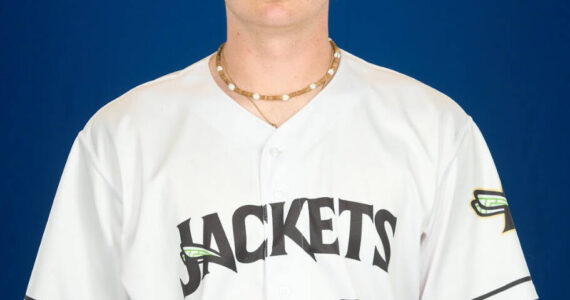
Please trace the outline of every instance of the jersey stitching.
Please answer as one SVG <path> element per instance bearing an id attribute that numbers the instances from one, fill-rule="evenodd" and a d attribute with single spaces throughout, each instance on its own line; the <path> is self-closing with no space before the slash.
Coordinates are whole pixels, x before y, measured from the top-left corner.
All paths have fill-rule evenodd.
<path id="1" fill-rule="evenodd" d="M 442 206 L 441 201 L 437 201 L 436 197 L 439 190 L 441 174 L 445 174 L 451 166 L 453 161 L 455 160 L 460 150 L 466 139 L 467 135 L 468 129 L 472 128 L 473 119 L 469 115 L 464 124 L 459 131 L 461 136 L 457 145 L 452 152 L 453 153 L 449 161 L 445 163 L 443 168 L 441 172 L 439 172 L 439 168 L 437 168 L 436 176 L 435 189 L 433 197 L 432 196 L 433 202 L 432 209 L 428 223 L 426 226 L 426 232 L 430 232 L 436 219 L 436 214 L 441 206 Z"/>
<path id="2" fill-rule="evenodd" d="M 121 195 L 113 185 L 109 179 L 105 176 L 96 163 L 94 156 L 86 145 L 83 146 L 83 147 L 85 151 L 88 163 L 90 164 L 97 173 L 109 187 L 113 193 L 118 199 L 122 199 Z M 77 139 L 79 144 L 83 144 L 85 142 L 83 142 L 81 137 L 84 133 L 83 129 L 78 133 L 78 135 Z"/>

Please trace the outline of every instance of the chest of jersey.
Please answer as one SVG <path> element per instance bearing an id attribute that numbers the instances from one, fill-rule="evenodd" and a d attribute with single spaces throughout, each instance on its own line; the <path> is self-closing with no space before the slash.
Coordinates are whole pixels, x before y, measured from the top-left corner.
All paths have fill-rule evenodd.
<path id="1" fill-rule="evenodd" d="M 406 166 L 413 163 L 421 164 L 422 159 L 403 140 L 392 139 L 389 131 L 379 134 L 366 129 L 368 120 L 362 119 L 363 125 L 356 126 L 353 116 L 344 118 L 354 123 L 349 128 L 342 119 L 320 135 L 298 133 L 299 145 L 284 137 L 283 131 L 270 132 L 253 143 L 248 139 L 238 140 L 210 126 L 189 127 L 176 137 L 177 143 L 167 143 L 162 156 L 145 156 L 144 151 L 139 158 L 144 171 L 130 188 L 144 187 L 133 192 L 125 223 L 130 241 L 127 253 L 131 281 L 162 282 L 164 290 L 148 285 L 149 290 L 137 289 L 142 299 L 151 294 L 178 293 L 188 299 L 246 298 L 253 299 L 373 299 L 372 290 L 385 289 L 387 294 L 395 293 L 391 286 L 400 277 L 412 278 L 419 275 L 412 266 L 416 265 L 422 218 L 422 185 L 430 176 Z M 410 289 L 410 294 L 397 296 L 414 298 L 414 290 Z"/>

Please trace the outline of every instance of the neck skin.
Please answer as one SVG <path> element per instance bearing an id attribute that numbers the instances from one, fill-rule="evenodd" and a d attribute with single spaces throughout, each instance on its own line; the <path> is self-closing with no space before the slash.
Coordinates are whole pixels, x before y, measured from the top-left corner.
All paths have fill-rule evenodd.
<path id="1" fill-rule="evenodd" d="M 309 84 L 321 78 L 326 72 L 329 66 L 332 48 L 328 39 L 328 6 L 316 15 L 296 23 L 276 26 L 269 26 L 265 24 L 255 24 L 239 18 L 227 8 L 227 40 L 222 54 L 228 73 L 237 86 L 243 89 L 264 94 L 277 94 L 288 93 L 305 87 Z"/>

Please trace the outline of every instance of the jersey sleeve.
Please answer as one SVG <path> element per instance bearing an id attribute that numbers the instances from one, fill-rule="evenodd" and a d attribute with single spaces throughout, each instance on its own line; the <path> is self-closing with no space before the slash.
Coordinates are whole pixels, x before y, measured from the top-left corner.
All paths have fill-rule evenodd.
<path id="1" fill-rule="evenodd" d="M 462 299 L 522 300 L 539 299 L 531 278 L 514 224 L 510 209 L 520 199 L 507 200 L 502 188 L 498 173 L 487 145 L 478 127 L 469 116 L 466 124 L 458 135 L 457 141 L 449 152 L 448 159 L 443 160 L 438 172 L 436 190 L 430 224 L 425 230 L 421 240 L 421 300 Z"/>
<path id="2" fill-rule="evenodd" d="M 120 281 L 120 251 L 121 199 L 116 190 L 103 175 L 83 137 L 84 131 L 80 131 L 72 145 L 59 182 L 25 293 L 25 299 L 45 300 L 54 299 L 128 299 Z"/>

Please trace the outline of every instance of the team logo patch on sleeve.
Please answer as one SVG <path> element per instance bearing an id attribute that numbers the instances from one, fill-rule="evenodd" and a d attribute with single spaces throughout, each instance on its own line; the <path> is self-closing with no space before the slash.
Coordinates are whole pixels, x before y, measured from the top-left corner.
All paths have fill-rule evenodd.
<path id="1" fill-rule="evenodd" d="M 483 217 L 488 217 L 496 215 L 503 214 L 504 218 L 504 226 L 503 233 L 514 229 L 514 225 L 511 213 L 505 196 L 503 192 L 487 190 L 477 189 L 473 191 L 474 199 L 470 203 L 473 210 L 478 216 Z"/>

